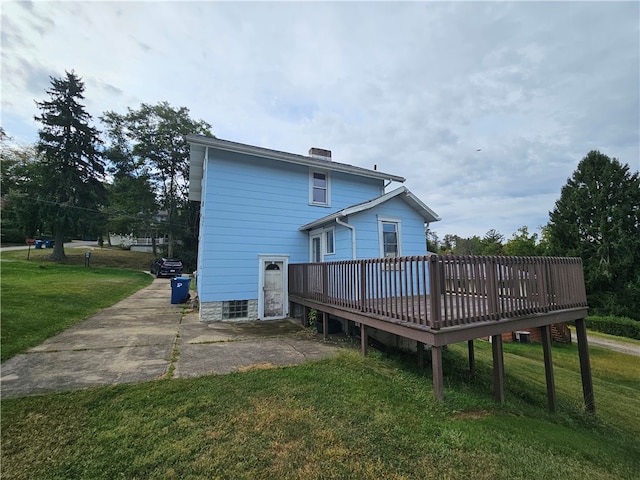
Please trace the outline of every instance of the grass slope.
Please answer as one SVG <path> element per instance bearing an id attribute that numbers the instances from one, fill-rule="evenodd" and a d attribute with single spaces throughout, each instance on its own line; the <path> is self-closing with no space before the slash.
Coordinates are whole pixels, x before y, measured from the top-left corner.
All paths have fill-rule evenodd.
<path id="1" fill-rule="evenodd" d="M 85 479 L 140 478 L 319 479 L 346 478 L 375 479 L 451 478 L 504 479 L 640 479 L 640 373 L 638 364 L 623 354 L 596 351 L 593 368 L 598 415 L 583 414 L 575 345 L 554 349 L 560 413 L 553 415 L 547 412 L 541 346 L 506 345 L 507 403 L 499 407 L 490 399 L 491 349 L 485 342 L 478 342 L 476 357 L 480 374 L 471 378 L 466 371 L 465 345 L 457 345 L 445 351 L 446 403 L 434 402 L 429 371 L 421 371 L 403 358 L 384 358 L 377 353 L 364 358 L 351 351 L 331 360 L 294 367 L 184 380 L 167 380 L 2 402 L 2 478 L 74 478 Z"/>
<path id="2" fill-rule="evenodd" d="M 11 261 L 6 259 L 19 252 L 12 252 L 12 255 L 2 254 L 0 286 L 2 292 L 1 315 L 2 324 L 1 335 L 1 360 L 3 361 L 28 348 L 36 345 L 101 309 L 113 304 L 152 282 L 152 278 L 145 273 L 111 268 L 87 268 L 71 265 L 58 265 L 50 262 L 24 261 Z"/>

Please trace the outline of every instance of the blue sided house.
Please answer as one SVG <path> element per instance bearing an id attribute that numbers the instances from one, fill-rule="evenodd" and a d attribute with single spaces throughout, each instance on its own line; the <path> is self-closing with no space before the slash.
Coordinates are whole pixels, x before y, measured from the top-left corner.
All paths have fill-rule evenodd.
<path id="1" fill-rule="evenodd" d="M 289 153 L 204 136 L 190 135 L 186 137 L 190 145 L 190 200 L 201 202 L 199 244 L 196 279 L 201 321 L 225 321 L 282 319 L 289 315 L 287 271 L 289 263 L 322 262 L 426 254 L 425 225 L 440 220 L 437 214 L 403 186 L 385 191 L 394 182 L 403 183 L 405 179 L 399 176 L 332 161 L 330 150 L 311 148 L 308 156 Z"/>

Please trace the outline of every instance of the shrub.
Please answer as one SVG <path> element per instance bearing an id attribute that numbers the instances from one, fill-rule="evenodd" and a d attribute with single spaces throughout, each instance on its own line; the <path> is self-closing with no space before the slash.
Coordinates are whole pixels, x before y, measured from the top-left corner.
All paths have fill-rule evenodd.
<path id="1" fill-rule="evenodd" d="M 590 316 L 586 318 L 586 328 L 603 333 L 640 340 L 640 322 L 627 317 L 605 316 Z"/>

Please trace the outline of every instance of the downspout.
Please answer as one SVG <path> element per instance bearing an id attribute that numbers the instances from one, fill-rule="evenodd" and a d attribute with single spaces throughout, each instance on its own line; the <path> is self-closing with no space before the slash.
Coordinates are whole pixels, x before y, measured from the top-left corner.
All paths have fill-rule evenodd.
<path id="1" fill-rule="evenodd" d="M 351 230 L 352 246 L 352 259 L 355 260 L 357 259 L 356 250 L 356 232 L 355 227 L 351 225 L 340 220 L 340 218 L 336 217 L 335 222 L 336 220 L 336 223 L 347 228 Z"/>

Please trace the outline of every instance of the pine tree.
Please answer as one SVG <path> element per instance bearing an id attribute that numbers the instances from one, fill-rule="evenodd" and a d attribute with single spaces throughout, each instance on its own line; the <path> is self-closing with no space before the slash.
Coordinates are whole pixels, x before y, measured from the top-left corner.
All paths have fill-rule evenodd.
<path id="1" fill-rule="evenodd" d="M 83 98 L 84 84 L 80 78 L 72 72 L 65 72 L 66 76 L 62 78 L 51 77 L 51 88 L 45 91 L 51 99 L 36 103 L 42 114 L 34 119 L 42 124 L 36 148 L 42 156 L 42 161 L 46 174 L 43 178 L 38 200 L 41 205 L 42 218 L 54 232 L 55 244 L 51 259 L 61 261 L 66 259 L 63 244 L 65 237 L 71 233 L 91 233 L 102 220 L 97 210 L 104 204 L 105 190 L 102 181 L 104 174 L 104 165 L 100 148 L 101 143 L 98 130 L 89 125 L 91 117 L 80 102 Z"/>
<path id="2" fill-rule="evenodd" d="M 640 320 L 640 180 L 638 173 L 630 174 L 628 166 L 597 151 L 591 151 L 580 163 L 562 190 L 546 229 L 551 255 L 578 256 L 583 259 L 586 285 L 590 306 L 594 312 L 630 316 Z"/>

